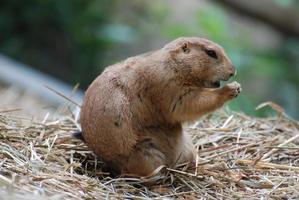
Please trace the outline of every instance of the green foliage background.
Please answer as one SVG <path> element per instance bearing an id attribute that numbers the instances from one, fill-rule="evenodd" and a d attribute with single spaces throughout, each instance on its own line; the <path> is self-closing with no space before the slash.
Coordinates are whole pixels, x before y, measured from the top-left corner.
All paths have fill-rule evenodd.
<path id="1" fill-rule="evenodd" d="M 178 13 L 173 13 L 165 1 L 127 1 L 115 0 L 111 1 L 105 0 L 63 0 L 59 1 L 49 0 L 29 0 L 25 1 L 13 0 L 1 0 L 0 5 L 0 52 L 60 78 L 72 84 L 80 83 L 83 90 L 97 76 L 104 67 L 132 55 L 150 50 L 152 46 L 161 47 L 165 42 L 180 36 L 197 36 L 206 37 L 222 45 L 226 50 L 238 70 L 238 75 L 236 79 L 243 85 L 243 91 L 239 98 L 229 105 L 234 109 L 261 116 L 269 115 L 272 111 L 265 109 L 258 112 L 253 109 L 262 101 L 273 101 L 283 106 L 291 116 L 299 118 L 299 43 L 297 39 L 282 35 L 282 40 L 276 48 L 263 49 L 257 48 L 246 31 L 232 25 L 230 13 L 218 4 L 211 4 L 195 12 L 191 23 L 178 23 L 170 19 Z M 281 6 L 291 6 L 297 2 L 289 0 L 282 4 L 281 1 L 274 1 Z M 153 40 L 160 44 L 153 45 Z"/>

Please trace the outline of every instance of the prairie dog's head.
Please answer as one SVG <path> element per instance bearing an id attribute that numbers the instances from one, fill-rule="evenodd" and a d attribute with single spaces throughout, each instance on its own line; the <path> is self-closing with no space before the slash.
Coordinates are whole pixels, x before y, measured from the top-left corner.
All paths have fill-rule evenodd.
<path id="1" fill-rule="evenodd" d="M 209 40 L 201 38 L 193 37 L 183 37 L 175 40 L 165 45 L 163 49 L 167 51 L 172 60 L 176 63 L 176 68 L 180 72 L 187 83 L 196 86 L 215 88 L 220 86 L 220 81 L 226 81 L 236 73 L 235 69 L 232 64 L 232 63 L 221 46 Z"/>

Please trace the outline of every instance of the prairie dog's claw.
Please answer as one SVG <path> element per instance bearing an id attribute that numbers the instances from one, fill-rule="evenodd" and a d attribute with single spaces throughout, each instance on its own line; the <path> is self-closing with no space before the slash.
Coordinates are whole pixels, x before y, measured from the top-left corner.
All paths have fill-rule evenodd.
<path id="1" fill-rule="evenodd" d="M 224 85 L 224 89 L 227 91 L 227 95 L 230 97 L 237 97 L 240 92 L 242 91 L 241 86 L 238 82 L 234 81 L 235 82 L 232 82 L 228 84 L 225 87 Z"/>

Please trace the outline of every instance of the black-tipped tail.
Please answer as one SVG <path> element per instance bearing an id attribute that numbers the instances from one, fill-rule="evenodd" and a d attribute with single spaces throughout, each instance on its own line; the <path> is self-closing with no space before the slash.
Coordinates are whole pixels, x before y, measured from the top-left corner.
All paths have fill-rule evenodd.
<path id="1" fill-rule="evenodd" d="M 74 133 L 73 132 L 72 136 L 85 142 L 85 140 L 83 136 L 82 132 L 79 131 Z"/>

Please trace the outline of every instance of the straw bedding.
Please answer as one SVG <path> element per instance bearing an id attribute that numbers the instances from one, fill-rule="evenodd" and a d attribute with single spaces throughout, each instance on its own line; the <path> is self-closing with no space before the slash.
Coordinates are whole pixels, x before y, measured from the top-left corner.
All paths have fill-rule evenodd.
<path id="1" fill-rule="evenodd" d="M 185 127 L 185 131 L 192 135 L 193 140 L 198 152 L 197 163 L 169 168 L 161 167 L 154 172 L 152 177 L 145 177 L 141 178 L 112 176 L 107 171 L 105 164 L 96 158 L 81 141 L 73 138 L 71 133 L 79 129 L 77 113 L 50 119 L 49 115 L 40 121 L 29 118 L 20 118 L 16 113 L 8 111 L 0 111 L 0 199 L 125 199 L 217 199 L 295 199 L 299 197 L 299 126 L 297 121 L 291 119 L 282 113 L 273 118 L 255 118 L 227 110 L 218 112 L 205 117 L 194 124 Z"/>

